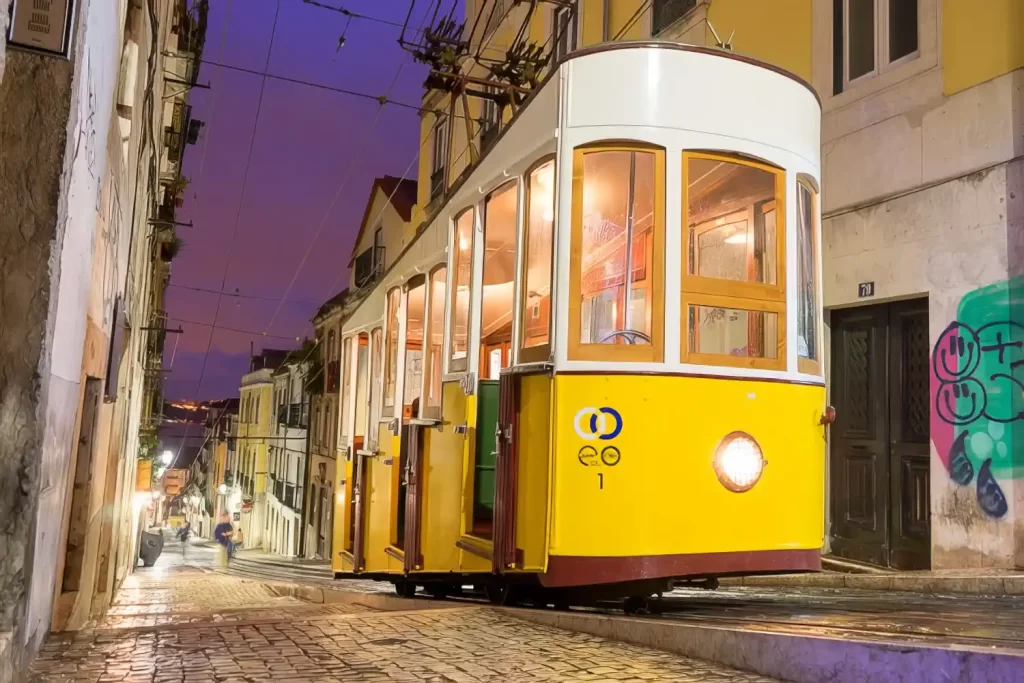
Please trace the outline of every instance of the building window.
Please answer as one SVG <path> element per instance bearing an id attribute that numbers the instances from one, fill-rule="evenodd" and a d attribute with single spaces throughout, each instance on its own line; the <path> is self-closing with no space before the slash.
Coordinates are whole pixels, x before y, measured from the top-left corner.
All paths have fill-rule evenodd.
<path id="1" fill-rule="evenodd" d="M 426 406 L 431 417 L 440 417 L 439 410 L 441 403 L 441 398 L 445 301 L 445 292 L 447 271 L 447 267 L 441 266 L 433 271 L 430 276 L 429 311 L 429 326 L 427 332 L 427 338 L 429 342 L 426 346 L 428 355 L 424 364 L 427 374 L 427 380 L 428 384 Z"/>
<path id="2" fill-rule="evenodd" d="M 481 97 L 480 148 L 484 151 L 491 146 L 497 138 L 501 128 L 502 109 L 497 100 L 490 97 Z M 492 86 L 484 86 L 483 90 L 494 98 L 500 96 L 500 90 Z"/>
<path id="3" fill-rule="evenodd" d="M 385 409 L 393 408 L 395 404 L 396 392 L 396 380 L 398 360 L 398 342 L 399 332 L 398 327 L 399 319 L 400 289 L 396 287 L 389 292 L 387 308 L 387 348 L 385 360 L 384 385 L 384 399 L 383 404 Z"/>
<path id="4" fill-rule="evenodd" d="M 785 349 L 784 222 L 783 218 L 784 174 L 779 169 L 729 156 L 686 152 L 683 157 L 685 189 L 683 274 L 681 299 L 684 322 L 683 362 L 778 370 L 786 368 Z"/>
<path id="5" fill-rule="evenodd" d="M 474 210 L 471 208 L 464 211 L 455 221 L 453 271 L 451 336 L 449 372 L 465 372 L 468 368 L 468 335 L 472 289 L 472 270 L 474 238 Z"/>
<path id="6" fill-rule="evenodd" d="M 423 388 L 423 359 L 425 324 L 426 294 L 426 277 L 418 276 L 409 285 L 406 306 L 406 325 L 403 397 L 403 418 L 418 418 L 419 399 Z"/>
<path id="7" fill-rule="evenodd" d="M 441 116 L 433 127 L 432 141 L 430 200 L 434 200 L 442 195 L 445 189 L 448 158 L 449 127 L 447 117 Z"/>
<path id="8" fill-rule="evenodd" d="M 803 180 L 797 183 L 797 252 L 799 292 L 798 299 L 797 328 L 798 361 L 799 371 L 814 374 L 821 374 L 819 354 L 817 276 L 818 243 L 817 205 L 815 193 Z"/>
<path id="9" fill-rule="evenodd" d="M 579 29 L 579 19 L 578 8 L 583 3 L 575 3 L 575 7 L 568 6 L 553 8 L 552 23 L 552 38 L 554 45 L 553 63 L 556 63 L 578 47 Z"/>
<path id="10" fill-rule="evenodd" d="M 656 35 L 680 19 L 697 6 L 697 0 L 653 0 L 652 15 L 652 35 Z"/>
<path id="11" fill-rule="evenodd" d="M 519 357 L 520 362 L 542 362 L 548 360 L 550 352 L 551 289 L 554 224 L 554 159 L 549 159 L 528 173 L 525 248 L 522 283 L 521 338 Z"/>
<path id="12" fill-rule="evenodd" d="M 610 146 L 575 150 L 574 154 L 572 248 L 570 255 L 570 302 L 569 357 L 573 360 L 598 360 L 659 362 L 663 360 L 664 150 Z"/>
<path id="13" fill-rule="evenodd" d="M 917 56 L 919 43 L 918 26 L 918 0 L 841 0 L 841 7 L 837 7 L 835 39 L 842 42 L 843 86 L 847 87 L 860 79 L 878 75 L 894 65 L 900 64 Z"/>

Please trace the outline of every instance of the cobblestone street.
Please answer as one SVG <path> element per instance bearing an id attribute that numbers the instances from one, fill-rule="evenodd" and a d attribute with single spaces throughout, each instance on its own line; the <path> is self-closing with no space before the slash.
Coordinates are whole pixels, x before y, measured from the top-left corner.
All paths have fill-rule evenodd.
<path id="1" fill-rule="evenodd" d="M 399 612 L 376 611 L 359 605 L 313 604 L 278 594 L 266 583 L 212 572 L 205 565 L 213 554 L 202 548 L 191 549 L 189 562 L 169 548 L 154 568 L 137 570 L 126 582 L 105 620 L 86 631 L 53 635 L 33 665 L 32 681 L 230 682 L 253 681 L 421 681 L 454 682 L 487 681 L 764 681 L 768 679 L 665 653 L 519 621 L 489 607 L 432 602 L 428 609 Z"/>

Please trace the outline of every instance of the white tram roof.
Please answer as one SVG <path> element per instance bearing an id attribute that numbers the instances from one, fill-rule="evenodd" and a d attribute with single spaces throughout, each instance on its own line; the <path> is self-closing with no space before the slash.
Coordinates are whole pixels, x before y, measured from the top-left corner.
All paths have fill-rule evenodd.
<path id="1" fill-rule="evenodd" d="M 769 63 L 715 48 L 655 40 L 606 43 L 574 51 L 565 57 L 504 127 L 491 147 L 448 190 L 448 199 L 421 223 L 416 236 L 392 264 L 372 292 L 355 308 L 344 325 L 345 334 L 372 329 L 381 324 L 385 313 L 385 292 L 444 262 L 450 221 L 465 209 L 478 203 L 490 192 L 524 172 L 541 157 L 556 152 L 561 137 L 563 150 L 597 141 L 622 140 L 647 142 L 669 150 L 704 149 L 744 154 L 820 181 L 820 100 L 811 85 L 798 76 Z M 569 204 L 567 197 L 560 200 L 560 206 Z M 567 169 L 560 161 L 559 172 Z"/>

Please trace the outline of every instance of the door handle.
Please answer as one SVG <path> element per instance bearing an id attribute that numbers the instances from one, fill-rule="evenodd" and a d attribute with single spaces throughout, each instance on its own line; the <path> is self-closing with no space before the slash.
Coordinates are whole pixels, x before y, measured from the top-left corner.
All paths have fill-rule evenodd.
<path id="1" fill-rule="evenodd" d="M 465 424 L 455 426 L 454 430 L 456 434 L 461 434 L 465 435 L 468 431 L 468 426 L 469 425 Z"/>

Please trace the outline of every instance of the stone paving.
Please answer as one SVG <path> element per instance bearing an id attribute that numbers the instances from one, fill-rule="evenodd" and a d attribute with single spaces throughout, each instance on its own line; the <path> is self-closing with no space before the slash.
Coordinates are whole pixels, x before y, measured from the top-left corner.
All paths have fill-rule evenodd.
<path id="1" fill-rule="evenodd" d="M 357 605 L 313 604 L 275 594 L 273 589 L 257 581 L 180 567 L 159 571 L 159 567 L 139 572 L 128 579 L 108 617 L 88 630 L 53 635 L 33 665 L 31 681 L 198 683 L 258 681 L 430 681 L 452 683 L 476 681 L 765 681 L 769 679 L 662 652 L 527 623 L 490 607 L 457 605 L 405 612 L 377 612 Z"/>

